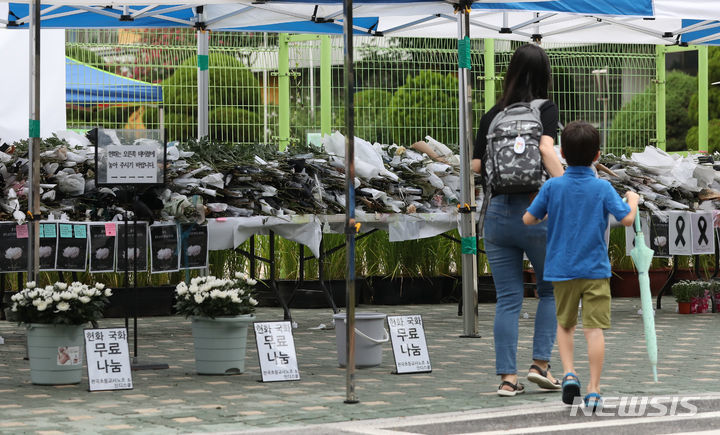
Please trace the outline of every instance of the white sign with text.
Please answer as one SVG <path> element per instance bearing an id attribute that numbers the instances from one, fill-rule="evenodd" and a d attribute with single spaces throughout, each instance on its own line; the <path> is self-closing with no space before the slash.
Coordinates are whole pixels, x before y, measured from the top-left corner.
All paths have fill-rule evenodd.
<path id="1" fill-rule="evenodd" d="M 254 327 L 259 360 L 263 382 L 285 381 L 296 380 L 300 379 L 291 323 L 288 321 L 278 321 L 274 322 L 255 322 Z"/>
<path id="2" fill-rule="evenodd" d="M 424 330 L 422 318 L 420 315 L 399 315 L 387 317 L 391 342 L 396 366 L 396 371 L 399 374 L 410 373 L 423 373 L 432 371 Z"/>
<path id="3" fill-rule="evenodd" d="M 629 256 L 631 251 L 635 245 L 635 226 L 633 222 L 633 225 L 625 227 L 626 243 L 626 255 Z M 650 231 L 647 219 L 647 216 L 642 212 L 640 216 L 641 229 L 643 233 L 645 243 L 647 247 L 651 247 L 650 235 Z"/>
<path id="4" fill-rule="evenodd" d="M 133 386 L 129 356 L 127 330 L 123 328 L 104 328 L 100 329 L 85 329 L 84 334 L 90 391 L 134 389 Z"/>
<path id="5" fill-rule="evenodd" d="M 116 184 L 128 183 L 135 184 L 154 184 L 158 183 L 158 179 L 157 150 L 155 145 L 107 145 L 107 183 Z"/>

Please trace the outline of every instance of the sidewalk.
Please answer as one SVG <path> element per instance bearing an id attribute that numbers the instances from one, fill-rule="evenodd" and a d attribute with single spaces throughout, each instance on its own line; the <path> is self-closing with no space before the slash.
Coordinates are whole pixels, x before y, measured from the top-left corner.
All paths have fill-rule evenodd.
<path id="1" fill-rule="evenodd" d="M 405 306 L 361 306 L 357 311 L 374 311 L 389 314 L 413 313 L 423 315 L 433 370 L 430 374 L 393 375 L 394 364 L 389 344 L 385 345 L 382 366 L 356 370 L 356 393 L 361 403 L 350 405 L 343 403 L 346 393 L 345 370 L 338 367 L 334 330 L 312 330 L 308 328 L 331 323 L 331 309 L 292 309 L 293 319 L 299 324 L 294 334 L 301 375 L 301 381 L 261 384 L 252 331 L 248 338 L 249 346 L 245 374 L 233 376 L 196 376 L 189 320 L 179 317 L 139 318 L 139 362 L 169 363 L 169 370 L 133 371 L 135 390 L 89 393 L 87 378 L 76 386 L 35 386 L 30 383 L 29 364 L 24 358 L 24 329 L 14 323 L 0 321 L 0 334 L 6 341 L 0 348 L 0 433 L 156 433 L 236 431 L 472 410 L 529 404 L 559 404 L 559 393 L 543 392 L 526 381 L 527 393 L 513 398 L 500 398 L 494 393 L 500 380 L 495 376 L 492 334 L 493 303 L 479 306 L 479 329 L 482 339 L 458 338 L 462 331 L 462 318 L 457 316 L 456 304 Z M 606 361 L 603 382 L 603 393 L 613 395 L 669 395 L 720 392 L 718 377 L 720 345 L 716 338 L 720 320 L 719 314 L 675 315 L 675 304 L 668 300 L 656 317 L 660 362 L 658 368 L 660 383 L 653 383 L 644 343 L 642 317 L 637 314 L 640 299 L 614 299 L 613 304 L 613 328 L 606 333 Z M 536 299 L 526 299 L 523 311 L 530 315 L 520 319 L 519 374 L 524 377 L 531 361 L 532 332 Z M 589 376 L 582 331 L 576 334 L 577 369 L 582 381 Z M 281 308 L 260 308 L 257 313 L 258 320 L 282 320 Z M 123 326 L 123 319 L 103 319 L 100 327 Z M 561 376 L 561 365 L 555 349 L 552 362 L 554 375 Z"/>

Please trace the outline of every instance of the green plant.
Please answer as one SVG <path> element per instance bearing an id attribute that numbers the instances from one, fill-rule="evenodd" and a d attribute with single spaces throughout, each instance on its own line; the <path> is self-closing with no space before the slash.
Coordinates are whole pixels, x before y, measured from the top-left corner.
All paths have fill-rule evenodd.
<path id="1" fill-rule="evenodd" d="M 708 152 L 712 153 L 716 151 L 720 151 L 720 119 L 710 119 L 708 127 Z M 688 150 L 699 150 L 699 130 L 698 126 L 693 126 L 688 131 L 685 140 L 686 146 Z M 718 105 L 720 105 L 720 101 L 718 101 Z"/>
<path id="2" fill-rule="evenodd" d="M 262 124 L 257 114 L 246 110 L 233 107 L 219 107 L 209 111 L 209 137 L 216 141 L 228 142 L 255 143 L 261 140 L 262 136 L 261 134 Z"/>
<path id="3" fill-rule="evenodd" d="M 63 282 L 59 282 L 43 287 L 36 287 L 35 282 L 27 282 L 24 289 L 10 297 L 13 302 L 12 310 L 16 315 L 17 320 L 21 323 L 65 324 L 70 325 L 81 325 L 102 318 L 102 311 L 109 302 L 108 297 L 112 295 L 112 291 L 103 284 L 99 283 L 91 286 L 78 282 L 74 282 L 69 285 Z"/>
<path id="4" fill-rule="evenodd" d="M 190 280 L 189 286 L 183 281 L 176 286 L 176 294 L 177 300 L 175 307 L 178 313 L 187 317 L 194 316 L 214 318 L 222 316 L 234 316 L 253 313 L 258 302 L 253 296 L 254 287 L 257 282 L 244 273 L 236 272 L 233 279 L 224 279 L 213 276 L 196 277 Z"/>
<path id="5" fill-rule="evenodd" d="M 385 144 L 391 143 L 391 135 L 388 116 L 388 111 L 393 97 L 392 93 L 379 89 L 368 89 L 354 93 L 355 135 L 372 143 L 377 142 Z M 345 125 L 345 109 L 343 105 L 337 113 L 337 120 L 336 124 Z"/>
<path id="6" fill-rule="evenodd" d="M 676 302 L 681 303 L 689 303 L 692 296 L 693 288 L 691 281 L 682 280 L 673 284 L 671 288 L 673 295 L 675 296 Z"/>
<path id="7" fill-rule="evenodd" d="M 636 95 L 616 113 L 609 130 L 608 139 L 608 144 L 614 147 L 624 147 L 643 148 L 646 144 L 650 146 L 655 123 L 655 85 L 650 83 L 642 93 Z M 666 81 L 666 135 L 667 139 L 666 150 L 671 151 L 683 150 L 685 143 L 685 137 L 688 130 L 696 122 L 689 117 L 688 109 L 690 98 L 697 90 L 697 78 L 679 71 L 672 71 L 667 74 Z"/>
<path id="8" fill-rule="evenodd" d="M 445 74 L 429 71 L 424 71 L 413 77 L 408 76 L 404 84 L 398 88 L 392 98 L 389 111 L 389 117 L 392 127 L 393 141 L 399 145 L 408 146 L 428 135 L 445 144 L 457 144 L 458 116 L 457 112 L 458 102 L 458 79 L 451 74 Z"/>
<path id="9" fill-rule="evenodd" d="M 261 102 L 261 87 L 254 74 L 237 59 L 226 54 L 212 52 L 209 56 L 209 83 L 211 83 L 208 96 L 209 106 L 231 106 L 248 110 L 256 108 Z M 176 68 L 174 74 L 162 82 L 165 108 L 171 113 L 184 113 L 189 115 L 197 111 L 197 62 L 194 57 L 186 60 Z"/>

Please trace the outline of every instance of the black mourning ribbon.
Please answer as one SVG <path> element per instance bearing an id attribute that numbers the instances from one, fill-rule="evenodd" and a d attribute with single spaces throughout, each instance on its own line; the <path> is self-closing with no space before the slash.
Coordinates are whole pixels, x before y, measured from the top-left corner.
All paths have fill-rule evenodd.
<path id="1" fill-rule="evenodd" d="M 700 216 L 698 220 L 698 228 L 700 232 L 700 235 L 698 239 L 698 244 L 700 245 L 705 244 L 709 244 L 709 240 L 706 234 L 707 226 L 707 222 L 704 216 Z"/>
<path id="2" fill-rule="evenodd" d="M 676 221 L 676 225 L 677 235 L 674 244 L 678 247 L 681 243 L 683 247 L 687 244 L 683 236 L 683 233 L 685 228 L 685 224 L 684 217 L 680 216 Z"/>

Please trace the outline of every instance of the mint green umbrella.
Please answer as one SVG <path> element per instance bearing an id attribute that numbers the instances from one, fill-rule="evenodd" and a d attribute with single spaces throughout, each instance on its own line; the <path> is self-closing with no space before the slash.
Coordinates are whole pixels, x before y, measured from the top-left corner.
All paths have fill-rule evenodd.
<path id="1" fill-rule="evenodd" d="M 654 319 L 654 313 L 651 294 L 649 277 L 648 273 L 654 253 L 654 251 L 646 246 L 640 222 L 640 214 L 638 210 L 635 220 L 635 245 L 630 253 L 638 273 L 640 291 L 642 306 L 642 313 L 644 325 L 646 344 L 649 359 L 652 366 L 654 381 L 658 383 L 657 370 L 657 343 Z"/>

